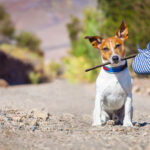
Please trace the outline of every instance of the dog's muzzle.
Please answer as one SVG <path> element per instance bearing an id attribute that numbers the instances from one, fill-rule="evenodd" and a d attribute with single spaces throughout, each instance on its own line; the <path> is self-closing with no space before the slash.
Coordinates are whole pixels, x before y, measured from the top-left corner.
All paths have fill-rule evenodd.
<path id="1" fill-rule="evenodd" d="M 112 58 L 113 62 L 117 64 L 119 61 L 119 57 L 115 55 L 116 56 L 112 56 Z"/>

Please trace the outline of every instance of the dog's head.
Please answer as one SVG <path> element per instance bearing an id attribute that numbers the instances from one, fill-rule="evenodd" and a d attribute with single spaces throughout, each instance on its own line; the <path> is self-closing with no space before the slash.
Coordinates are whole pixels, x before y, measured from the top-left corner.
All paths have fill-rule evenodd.
<path id="1" fill-rule="evenodd" d="M 125 56 L 124 42 L 128 37 L 128 28 L 125 22 L 123 20 L 121 25 L 117 30 L 115 36 L 104 39 L 102 37 L 98 36 L 87 36 L 84 38 L 89 39 L 89 40 L 92 44 L 94 48 L 98 48 L 100 50 L 102 57 L 103 62 L 107 62 L 108 61 L 112 63 L 112 64 L 116 64 L 120 62 L 122 57 L 123 59 Z"/>

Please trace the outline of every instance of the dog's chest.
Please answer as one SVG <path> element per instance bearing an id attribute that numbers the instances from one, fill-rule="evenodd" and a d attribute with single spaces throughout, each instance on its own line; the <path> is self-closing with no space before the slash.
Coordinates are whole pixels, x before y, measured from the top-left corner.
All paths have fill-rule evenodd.
<path id="1" fill-rule="evenodd" d="M 123 88 L 117 80 L 113 81 L 112 81 L 105 83 L 107 84 L 104 90 L 103 97 L 104 95 L 103 104 L 107 109 L 109 109 L 116 110 L 122 107 L 124 104 L 127 94 Z"/>
<path id="2" fill-rule="evenodd" d="M 125 78 L 121 77 L 117 77 L 112 75 L 113 76 L 109 75 L 108 77 L 105 73 L 105 78 L 104 76 L 100 76 L 99 81 L 97 93 L 99 91 L 103 97 L 103 104 L 105 109 L 113 110 L 117 110 L 121 108 L 124 104 L 127 96 L 127 91 L 130 90 L 130 86 L 129 86 L 130 84 L 128 78 L 129 80 L 129 77 Z"/>

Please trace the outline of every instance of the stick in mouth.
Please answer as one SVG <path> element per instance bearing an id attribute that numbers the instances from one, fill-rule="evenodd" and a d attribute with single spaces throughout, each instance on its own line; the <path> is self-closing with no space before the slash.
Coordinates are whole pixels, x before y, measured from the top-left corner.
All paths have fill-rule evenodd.
<path id="1" fill-rule="evenodd" d="M 96 66 L 85 70 L 85 72 L 87 72 L 93 70 L 97 68 L 99 68 L 106 65 L 111 64 L 110 62 L 106 62 L 106 63 L 99 65 Z M 129 56 L 128 56 L 122 59 L 121 60 L 121 61 L 133 58 L 138 54 L 134 54 Z"/>

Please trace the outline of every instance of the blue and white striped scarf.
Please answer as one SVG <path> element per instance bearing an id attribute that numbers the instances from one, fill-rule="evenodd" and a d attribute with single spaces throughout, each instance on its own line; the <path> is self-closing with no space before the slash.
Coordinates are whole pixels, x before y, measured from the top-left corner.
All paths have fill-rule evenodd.
<path id="1" fill-rule="evenodd" d="M 137 48 L 139 53 L 134 59 L 132 65 L 133 71 L 138 74 L 150 74 L 150 41 L 147 46 L 147 49 L 144 49 L 142 51 L 139 47 L 139 45 L 137 45 Z"/>

